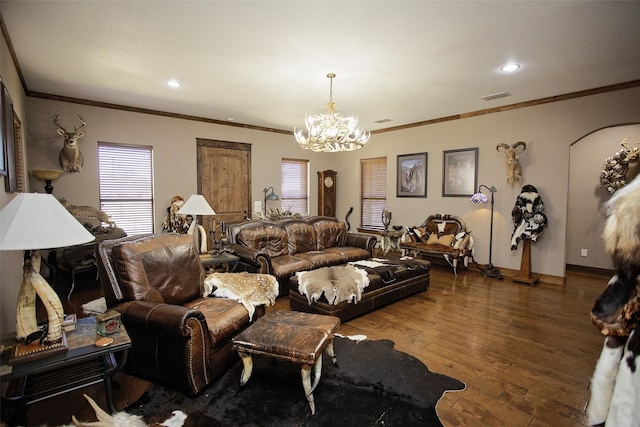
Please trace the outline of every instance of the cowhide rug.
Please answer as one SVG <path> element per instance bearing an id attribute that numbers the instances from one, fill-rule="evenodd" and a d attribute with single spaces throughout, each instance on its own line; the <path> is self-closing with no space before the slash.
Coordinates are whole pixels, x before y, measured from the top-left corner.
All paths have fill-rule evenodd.
<path id="1" fill-rule="evenodd" d="M 332 365 L 330 357 L 324 357 L 322 377 L 314 393 L 316 414 L 312 416 L 303 391 L 299 366 L 285 362 L 264 358 L 254 358 L 253 375 L 243 388 L 239 384 L 243 364 L 239 361 L 233 368 L 196 398 L 187 397 L 182 393 L 157 384 L 151 386 L 137 402 L 126 409 L 128 413 L 142 416 L 147 423 L 160 423 L 171 416 L 173 410 L 182 410 L 187 416 L 183 426 L 351 426 L 442 426 L 436 412 L 436 404 L 445 392 L 463 390 L 465 385 L 456 379 L 432 372 L 418 359 L 394 349 L 394 344 L 391 340 L 357 341 L 336 337 L 334 345 L 338 361 L 338 367 Z"/>

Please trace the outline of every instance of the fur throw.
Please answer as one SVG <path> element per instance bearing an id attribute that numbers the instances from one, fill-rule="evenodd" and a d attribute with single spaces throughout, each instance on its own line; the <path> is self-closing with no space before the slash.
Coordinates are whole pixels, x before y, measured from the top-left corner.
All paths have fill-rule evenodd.
<path id="1" fill-rule="evenodd" d="M 342 302 L 352 302 L 356 303 L 360 301 L 363 291 L 369 284 L 369 280 L 367 272 L 352 265 L 346 265 L 342 266 L 324 267 L 315 270 L 297 273 L 298 283 L 298 289 L 301 295 L 305 295 L 310 305 L 319 300 L 323 294 L 329 303 L 336 305 Z"/>
<path id="2" fill-rule="evenodd" d="M 254 314 L 256 305 L 273 305 L 279 292 L 279 286 L 277 281 L 274 276 L 263 274 L 254 274 L 246 272 L 238 273 L 214 273 L 207 276 L 204 282 L 204 296 L 211 295 L 215 297 L 226 298 L 230 298 L 242 303 L 249 313 L 249 318 L 252 319 Z"/>
<path id="3" fill-rule="evenodd" d="M 547 218 L 544 212 L 544 204 L 535 186 L 530 185 L 524 185 L 516 200 L 515 206 L 512 210 L 512 219 L 514 226 L 511 243 L 511 250 L 516 250 L 519 244 L 520 240 L 529 239 L 536 241 L 542 234 L 544 227 L 547 223 Z"/>

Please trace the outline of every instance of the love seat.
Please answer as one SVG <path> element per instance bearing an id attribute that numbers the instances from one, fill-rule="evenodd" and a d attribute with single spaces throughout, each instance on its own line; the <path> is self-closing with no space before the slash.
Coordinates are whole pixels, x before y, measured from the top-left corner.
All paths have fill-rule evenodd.
<path id="1" fill-rule="evenodd" d="M 133 236 L 101 242 L 97 248 L 97 263 L 107 307 L 121 313 L 121 320 L 133 344 L 125 367 L 132 373 L 175 386 L 188 394 L 195 395 L 205 388 L 215 378 L 227 371 L 238 358 L 232 347 L 231 339 L 250 324 L 248 311 L 243 305 L 232 299 L 203 297 L 205 273 L 194 244 L 193 236 L 171 233 Z M 258 306 L 253 317 L 264 315 L 264 306 Z"/>
<path id="2" fill-rule="evenodd" d="M 449 214 L 434 214 L 427 217 L 425 221 L 419 226 L 407 227 L 407 232 L 404 240 L 398 245 L 404 254 L 422 255 L 443 257 L 453 269 L 457 275 L 458 260 L 462 260 L 464 266 L 468 268 L 468 264 L 472 257 L 472 252 L 474 245 L 474 240 L 463 219 L 457 216 Z"/>
<path id="3" fill-rule="evenodd" d="M 228 250 L 240 258 L 236 269 L 255 273 L 270 274 L 276 277 L 279 283 L 280 295 L 287 294 L 289 288 L 288 279 L 297 272 L 312 270 L 322 267 L 344 264 L 350 261 L 364 260 L 372 257 L 376 239 L 373 235 L 348 232 L 346 224 L 333 217 L 321 216 L 314 216 L 304 219 L 295 219 L 291 218 L 275 221 L 252 220 L 236 224 L 229 224 L 227 230 Z"/>

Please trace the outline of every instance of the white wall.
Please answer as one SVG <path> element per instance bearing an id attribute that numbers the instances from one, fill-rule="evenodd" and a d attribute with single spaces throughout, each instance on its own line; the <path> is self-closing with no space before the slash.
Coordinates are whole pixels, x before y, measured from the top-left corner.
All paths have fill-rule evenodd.
<path id="1" fill-rule="evenodd" d="M 23 253 L 19 251 L 0 251 L 0 337 L 4 337 L 7 332 L 15 331 L 15 308 L 17 301 L 18 292 L 22 279 L 22 263 Z M 25 95 L 16 69 L 11 58 L 9 50 L 3 36 L 0 33 L 0 77 L 7 88 L 13 102 L 13 107 L 22 124 L 23 131 L 29 124 L 26 110 Z M 5 193 L 4 177 L 0 177 L 0 210 L 14 198 L 16 193 Z"/>
<path id="2" fill-rule="evenodd" d="M 449 213 L 463 217 L 476 240 L 475 260 L 487 264 L 489 255 L 489 208 L 471 204 L 467 198 L 442 197 L 442 150 L 479 147 L 479 184 L 494 185 L 499 189 L 496 194 L 492 261 L 496 266 L 519 270 L 521 260 L 521 244 L 517 251 L 511 251 L 510 244 L 512 230 L 511 211 L 522 186 L 508 187 L 503 155 L 494 149 L 498 143 L 512 143 L 522 140 L 528 145 L 520 160 L 523 170 L 524 183 L 536 186 L 545 204 L 549 224 L 541 238 L 532 245 L 532 267 L 534 272 L 561 277 L 565 276 L 570 145 L 595 130 L 616 124 L 637 122 L 640 117 L 640 87 L 631 89 L 430 125 L 374 135 L 363 150 L 336 156 L 343 191 L 339 193 L 338 207 L 340 212 L 353 205 L 355 209 L 352 218 L 359 218 L 359 170 L 356 164 L 359 158 L 387 156 L 388 168 L 387 184 L 388 208 L 393 214 L 392 224 L 418 225 L 431 213 Z M 428 151 L 428 195 L 426 199 L 396 198 L 396 155 Z M 598 179 L 604 158 L 598 153 L 593 170 L 584 169 L 584 174 Z"/>
<path id="3" fill-rule="evenodd" d="M 567 234 L 567 264 L 608 269 L 612 269 L 613 265 L 604 248 L 601 236 L 604 229 L 604 224 L 606 217 L 603 205 L 610 197 L 609 192 L 600 186 L 599 178 L 607 157 L 611 157 L 622 148 L 620 144 L 627 137 L 631 144 L 640 142 L 640 124 L 609 127 L 596 131 L 575 142 L 570 148 L 570 169 Z M 581 249 L 587 249 L 587 257 L 581 257 Z"/>

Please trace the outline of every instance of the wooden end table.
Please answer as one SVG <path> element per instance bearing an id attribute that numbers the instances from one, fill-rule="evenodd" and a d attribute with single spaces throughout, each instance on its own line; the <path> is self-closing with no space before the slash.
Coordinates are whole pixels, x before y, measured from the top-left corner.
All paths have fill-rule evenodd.
<path id="1" fill-rule="evenodd" d="M 220 272 L 233 272 L 235 269 L 239 260 L 239 257 L 228 252 L 221 252 L 219 253 L 209 253 L 200 255 L 200 259 L 207 273 L 211 273 L 220 270 Z"/>
<path id="2" fill-rule="evenodd" d="M 274 311 L 266 314 L 232 340 L 234 349 L 238 352 L 243 362 L 243 370 L 240 383 L 243 386 L 249 381 L 253 367 L 252 355 L 262 355 L 288 361 L 302 365 L 301 372 L 303 386 L 312 414 L 315 414 L 315 403 L 312 393 L 320 381 L 322 366 L 322 356 L 325 351 L 332 358 L 332 362 L 336 365 L 336 359 L 333 347 L 333 340 L 334 334 L 340 324 L 340 319 L 336 317 L 291 311 Z M 311 381 L 311 373 L 312 369 L 314 374 L 313 385 Z"/>
<path id="3" fill-rule="evenodd" d="M 17 410 L 14 419 L 10 421 L 10 425 L 27 425 L 27 410 L 29 405 L 52 397 L 73 391 L 93 384 L 104 383 L 108 408 L 111 413 L 116 413 L 113 397 L 111 377 L 124 366 L 132 342 L 122 324 L 118 332 L 108 336 L 114 342 L 104 347 L 95 346 L 96 339 L 103 338 L 96 333 L 96 322 L 95 317 L 78 318 L 76 330 L 66 333 L 68 350 L 63 353 L 13 366 L 8 365 L 8 351 L 3 354 L 0 370 L 0 380 L 2 384 L 2 402 L 17 405 Z M 116 353 L 120 354 L 116 360 Z"/>

